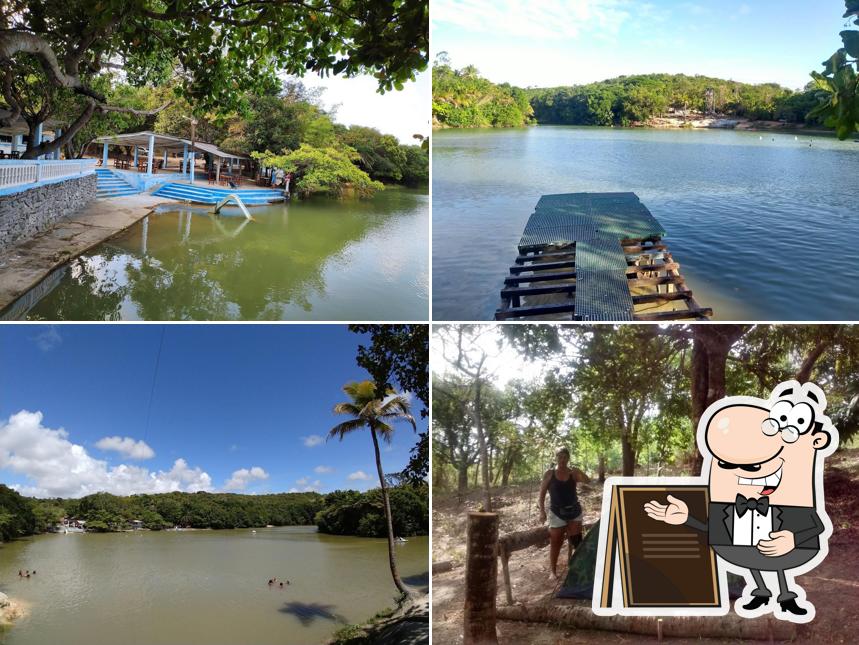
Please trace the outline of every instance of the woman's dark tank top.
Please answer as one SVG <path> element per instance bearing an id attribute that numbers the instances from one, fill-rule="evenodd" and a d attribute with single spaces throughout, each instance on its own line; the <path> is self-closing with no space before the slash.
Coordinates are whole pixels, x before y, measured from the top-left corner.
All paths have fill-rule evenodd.
<path id="1" fill-rule="evenodd" d="M 582 513 L 582 509 L 577 497 L 576 483 L 572 471 L 566 481 L 559 480 L 555 475 L 555 471 L 553 468 L 551 481 L 549 482 L 550 508 L 555 515 L 567 521 L 575 519 Z"/>

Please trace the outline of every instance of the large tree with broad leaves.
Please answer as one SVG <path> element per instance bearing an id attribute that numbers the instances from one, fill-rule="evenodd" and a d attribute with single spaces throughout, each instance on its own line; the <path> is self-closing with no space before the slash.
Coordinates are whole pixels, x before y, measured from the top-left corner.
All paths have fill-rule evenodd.
<path id="1" fill-rule="evenodd" d="M 148 116 L 166 108 L 167 104 L 143 111 L 112 104 L 96 79 L 113 72 L 135 85 L 175 82 L 176 92 L 198 112 L 236 109 L 247 94 L 270 87 L 277 72 L 300 76 L 308 72 L 345 75 L 372 74 L 378 81 L 379 92 L 398 89 L 418 71 L 426 68 L 428 57 L 428 8 L 426 0 L 11 0 L 0 3 L 0 58 L 2 95 L 10 112 L 0 123 L 5 126 L 28 113 L 44 118 L 51 116 L 49 108 L 61 100 L 76 102 L 78 112 L 60 138 L 30 147 L 25 156 L 31 158 L 52 152 L 64 145 L 98 113 L 117 111 Z"/>

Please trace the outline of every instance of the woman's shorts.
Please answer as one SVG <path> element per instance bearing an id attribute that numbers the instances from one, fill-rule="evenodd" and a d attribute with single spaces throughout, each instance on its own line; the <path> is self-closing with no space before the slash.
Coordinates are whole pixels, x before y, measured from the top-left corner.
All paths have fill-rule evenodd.
<path id="1" fill-rule="evenodd" d="M 554 514 L 551 509 L 547 509 L 547 515 L 549 523 L 549 528 L 565 528 L 569 522 Z M 575 521 L 579 522 L 582 521 L 583 514 L 579 514 L 578 517 L 568 521 Z"/>

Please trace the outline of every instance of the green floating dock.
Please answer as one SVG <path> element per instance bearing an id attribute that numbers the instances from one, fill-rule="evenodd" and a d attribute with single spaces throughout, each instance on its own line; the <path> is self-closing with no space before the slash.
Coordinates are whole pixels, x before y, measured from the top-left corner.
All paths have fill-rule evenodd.
<path id="1" fill-rule="evenodd" d="M 686 288 L 666 247 L 658 242 L 667 233 L 634 192 L 613 193 L 573 193 L 542 196 L 526 225 L 518 245 L 519 254 L 501 293 L 503 305 L 496 313 L 496 319 L 567 315 L 573 320 L 592 321 L 623 321 L 641 319 L 664 319 L 701 318 L 712 314 L 711 310 L 699 308 Z M 663 303 L 685 300 L 689 309 L 635 316 L 635 305 L 642 303 Z M 522 306 L 522 298 L 562 297 L 559 301 Z M 633 296 L 631 287 L 641 288 L 653 284 L 656 293 Z M 655 256 L 661 256 L 662 264 L 652 264 Z M 630 256 L 631 247 L 637 250 Z"/>

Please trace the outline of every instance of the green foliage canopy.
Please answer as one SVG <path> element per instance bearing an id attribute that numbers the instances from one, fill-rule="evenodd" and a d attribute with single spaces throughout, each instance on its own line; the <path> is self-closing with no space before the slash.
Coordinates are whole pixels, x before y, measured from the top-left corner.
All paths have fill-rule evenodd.
<path id="1" fill-rule="evenodd" d="M 302 143 L 299 148 L 279 155 L 268 152 L 260 154 L 255 152 L 251 155 L 267 167 L 274 167 L 294 175 L 294 191 L 305 197 L 316 194 L 325 194 L 340 197 L 352 190 L 358 197 L 367 197 L 384 188 L 383 184 L 372 179 L 352 162 L 358 160 L 358 153 L 347 147 L 338 148 L 330 147 L 319 149 Z"/>

